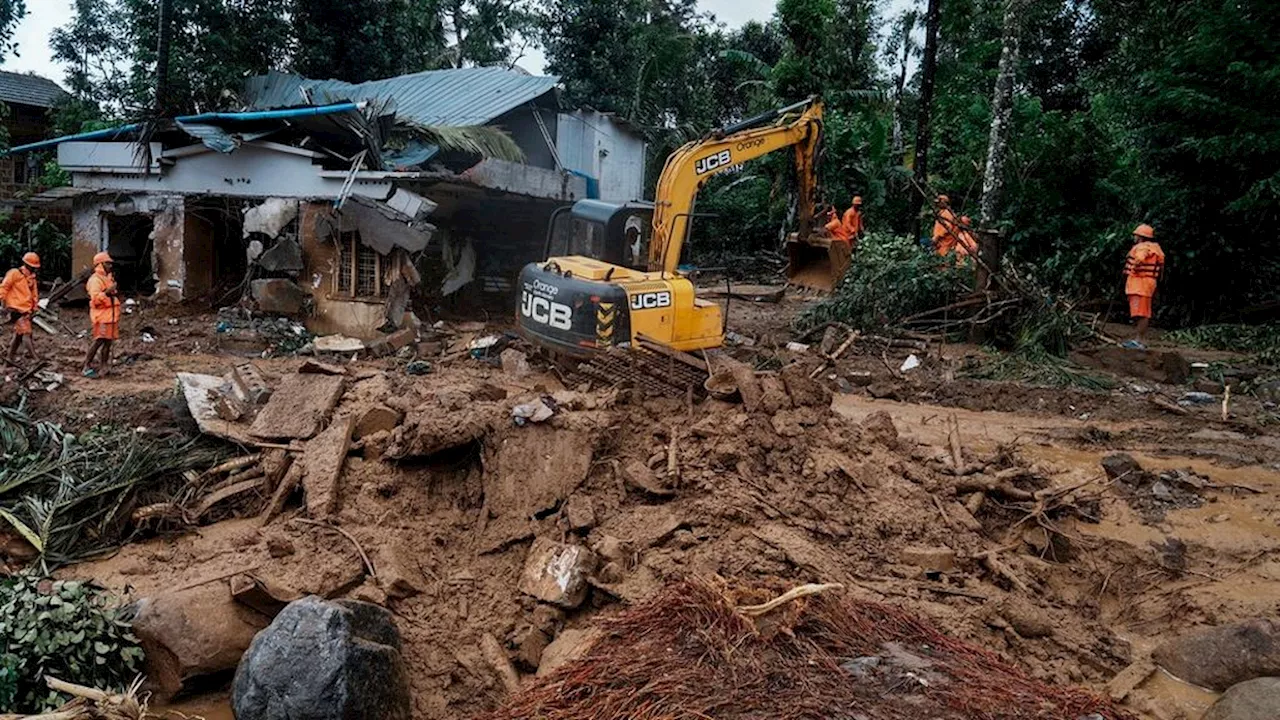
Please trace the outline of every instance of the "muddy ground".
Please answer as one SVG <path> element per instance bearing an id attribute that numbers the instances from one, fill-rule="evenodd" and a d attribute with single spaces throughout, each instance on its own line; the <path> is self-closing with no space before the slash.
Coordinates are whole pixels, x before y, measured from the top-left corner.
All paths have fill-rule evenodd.
<path id="1" fill-rule="evenodd" d="M 1164 639 L 1198 626 L 1275 613 L 1280 606 L 1280 444 L 1269 409 L 1253 396 L 1235 396 L 1224 421 L 1220 404 L 1168 409 L 1196 380 L 1177 385 L 1115 375 L 1116 390 L 1093 392 L 955 379 L 979 348 L 947 345 L 921 352 L 860 341 L 810 388 L 801 381 L 818 367 L 817 341 L 807 353 L 788 353 L 789 323 L 804 302 L 790 299 L 778 304 L 732 303 L 731 327 L 754 342 L 730 351 L 769 372 L 790 364 L 787 384 L 770 375 L 761 404 L 751 411 L 736 403 L 645 398 L 632 391 L 581 385 L 532 356 L 532 373 L 519 378 L 492 362 L 449 351 L 478 331 L 466 325 L 420 345 L 435 364 L 427 376 L 406 375 L 407 357 L 326 359 L 348 366 L 348 388 L 335 414 L 358 414 L 379 403 L 407 411 L 402 427 L 364 443 L 346 461 L 334 523 L 355 538 L 376 564 L 406 576 L 413 589 L 389 599 L 346 538 L 294 520 L 306 515 L 298 503 L 263 527 L 253 516 L 138 540 L 109 558 L 62 570 L 137 598 L 248 571 L 294 591 L 346 595 L 383 602 L 398 618 L 414 694 L 415 718 L 461 718 L 499 704 L 506 692 L 479 649 L 484 634 L 496 636 L 523 674 L 534 675 L 541 660 L 530 635 L 563 636 L 677 578 L 715 575 L 740 581 L 841 582 L 856 596 L 893 603 L 928 617 L 946 632 L 999 652 L 1037 678 L 1115 692 L 1114 678 Z M 124 322 L 114 375 L 94 382 L 77 376 L 85 340 L 37 338 L 67 378 L 64 387 L 30 396 L 34 409 L 75 429 L 105 424 L 156 432 L 195 432 L 175 389 L 175 372 L 224 373 L 232 361 L 210 315 L 142 307 Z M 603 564 L 582 607 L 550 615 L 517 587 L 534 537 L 581 543 L 598 551 Z M 1129 707 L 1142 717 L 1197 719 L 1215 696 L 1156 672 L 1126 696 Z M 1198 481 L 1166 492 L 1107 477 L 1100 462 L 1123 451 L 1154 473 L 1188 469 Z M 555 393 L 560 411 L 544 424 L 513 426 L 512 405 Z M 298 368 L 302 357 L 254 360 L 272 385 Z M 180 706 L 214 717 L 227 711 L 216 691 Z M 924 361 L 916 371 L 897 370 L 912 351 Z M 462 428 L 465 442 L 436 441 Z M 159 338 L 144 344 L 143 326 Z"/>

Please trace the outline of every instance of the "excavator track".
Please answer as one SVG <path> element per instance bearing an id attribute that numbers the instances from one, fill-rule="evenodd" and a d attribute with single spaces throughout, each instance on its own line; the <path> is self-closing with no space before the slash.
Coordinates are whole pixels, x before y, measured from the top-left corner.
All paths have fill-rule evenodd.
<path id="1" fill-rule="evenodd" d="M 577 367 L 578 373 L 593 381 L 611 385 L 629 385 L 643 390 L 646 394 L 670 397 L 686 397 L 691 391 L 694 397 L 701 398 L 706 394 L 705 382 L 709 376 L 705 361 L 695 356 L 642 339 L 631 349 L 617 348 L 598 353 Z"/>

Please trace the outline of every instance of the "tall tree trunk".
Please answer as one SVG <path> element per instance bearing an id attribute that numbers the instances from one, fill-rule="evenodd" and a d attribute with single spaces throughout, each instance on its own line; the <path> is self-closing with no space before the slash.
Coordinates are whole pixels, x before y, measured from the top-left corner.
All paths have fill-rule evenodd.
<path id="1" fill-rule="evenodd" d="M 155 95 L 155 113 L 157 117 L 167 117 L 171 109 L 170 104 L 170 80 L 169 76 L 172 32 L 172 25 L 173 5 L 172 0 L 159 0 L 158 9 L 158 34 Z"/>
<path id="2" fill-rule="evenodd" d="M 455 68 L 463 68 L 465 59 L 463 48 L 463 44 L 466 21 L 464 4 L 464 0 L 454 0 L 451 10 L 451 14 L 454 28 L 455 38 L 456 55 L 454 64 Z"/>
<path id="3" fill-rule="evenodd" d="M 995 269 L 999 266 L 1001 251 L 1000 235 L 994 232 L 999 219 L 1004 191 L 1004 167 L 1008 158 L 1013 105 L 1013 93 L 1018 59 L 1021 28 L 1020 15 L 1025 0 L 1006 0 L 1003 24 L 1002 47 L 992 103 L 993 118 L 991 123 L 980 207 L 980 226 L 987 231 L 980 234 L 980 255 L 987 268 Z M 989 280 L 986 271 L 980 266 L 977 276 L 979 290 L 986 289 Z"/>
<path id="4" fill-rule="evenodd" d="M 900 156 L 904 148 L 902 111 L 903 105 L 903 96 L 912 46 L 911 35 L 914 28 L 915 18 L 915 12 L 903 13 L 902 20 L 902 53 L 900 66 L 895 86 L 893 117 L 893 149 L 895 154 Z"/>
<path id="5" fill-rule="evenodd" d="M 922 189 L 927 188 L 928 156 L 931 139 L 931 114 L 937 65 L 938 37 L 940 18 L 941 0 L 929 0 L 925 17 L 926 37 L 922 60 L 920 96 L 920 105 L 917 118 L 917 128 L 915 150 L 914 179 L 918 187 Z M 914 192 L 911 217 L 917 222 L 925 198 L 919 192 Z"/>

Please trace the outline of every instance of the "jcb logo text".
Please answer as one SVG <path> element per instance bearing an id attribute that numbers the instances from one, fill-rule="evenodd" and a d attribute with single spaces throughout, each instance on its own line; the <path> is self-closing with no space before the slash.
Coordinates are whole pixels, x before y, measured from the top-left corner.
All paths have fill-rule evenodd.
<path id="1" fill-rule="evenodd" d="M 695 173 L 698 175 L 705 174 L 724 166 L 731 164 L 732 160 L 731 152 L 728 148 L 715 154 L 697 160 L 695 164 Z"/>
<path id="2" fill-rule="evenodd" d="M 549 300 L 524 291 L 521 298 L 521 315 L 541 324 L 547 325 L 552 328 L 562 330 L 571 330 L 572 309 L 567 305 Z"/>
<path id="3" fill-rule="evenodd" d="M 672 304 L 670 291 L 661 291 L 657 292 L 642 293 L 630 296 L 630 305 L 633 310 L 640 310 L 661 308 L 670 306 Z"/>

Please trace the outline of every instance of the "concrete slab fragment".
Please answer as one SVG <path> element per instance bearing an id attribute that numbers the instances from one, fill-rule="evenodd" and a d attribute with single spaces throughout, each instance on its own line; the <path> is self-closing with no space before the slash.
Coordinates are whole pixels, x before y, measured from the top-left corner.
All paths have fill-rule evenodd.
<path id="1" fill-rule="evenodd" d="M 253 436 L 266 439 L 306 439 L 316 435 L 340 399 L 344 389 L 343 377 L 311 374 L 286 376 L 251 426 L 249 431 Z"/>

